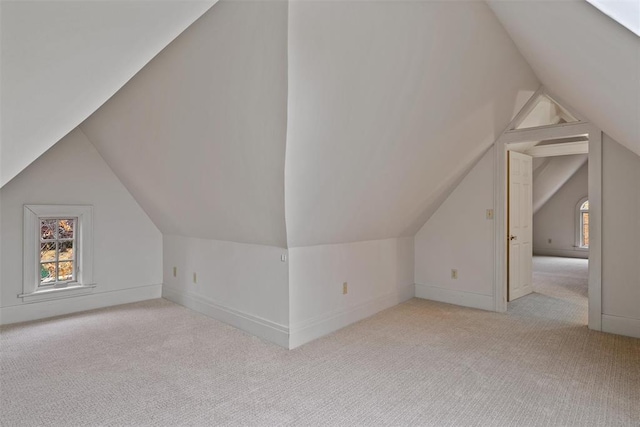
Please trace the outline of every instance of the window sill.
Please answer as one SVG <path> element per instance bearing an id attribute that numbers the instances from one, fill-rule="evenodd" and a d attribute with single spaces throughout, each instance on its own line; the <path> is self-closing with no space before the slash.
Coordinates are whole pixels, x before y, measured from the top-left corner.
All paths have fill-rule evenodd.
<path id="1" fill-rule="evenodd" d="M 92 292 L 97 285 L 95 284 L 91 284 L 87 285 L 79 285 L 69 286 L 62 288 L 54 288 L 41 290 L 25 294 L 19 294 L 18 297 L 22 298 L 23 302 L 35 302 L 58 299 L 73 297 L 87 294 Z"/>

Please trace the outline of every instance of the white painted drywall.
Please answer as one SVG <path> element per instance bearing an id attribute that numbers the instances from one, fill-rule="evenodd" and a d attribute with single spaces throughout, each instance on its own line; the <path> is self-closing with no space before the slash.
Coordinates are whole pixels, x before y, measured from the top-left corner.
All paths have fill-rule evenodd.
<path id="1" fill-rule="evenodd" d="M 395 238 L 389 239 L 342 244 L 289 248 L 290 266 L 289 278 L 290 316 L 290 347 L 293 348 L 413 297 L 413 238 Z M 343 294 L 343 282 L 347 282 L 348 294 Z"/>
<path id="2" fill-rule="evenodd" d="M 287 2 L 235 1 L 216 4 L 156 57 L 100 109 L 82 124 L 82 128 L 115 172 L 164 234 L 286 247 L 284 208 L 284 160 L 285 156 L 287 80 Z"/>
<path id="3" fill-rule="evenodd" d="M 162 237 L 160 232 L 113 173 L 81 131 L 77 129 L 69 134 L 0 190 L 1 233 L 0 297 L 1 321 L 20 321 L 84 310 L 106 305 L 130 302 L 146 297 L 160 297 L 160 289 L 162 282 Z M 90 297 L 78 297 L 39 303 L 24 304 L 17 295 L 22 293 L 23 223 L 23 204 L 88 204 L 93 206 L 94 240 L 94 256 L 93 277 L 97 286 Z"/>
<path id="4" fill-rule="evenodd" d="M 525 1 L 510 1 L 488 0 L 489 4 L 543 84 L 570 105 L 574 106 L 591 121 L 621 144 L 640 155 L 640 127 L 638 121 L 640 110 L 640 37 L 620 25 L 584 0 L 548 1 L 529 0 Z"/>
<path id="5" fill-rule="evenodd" d="M 0 187 L 4 185 L 98 108 L 165 46 L 218 0 L 166 0 L 153 2 L 144 0 L 112 1 L 53 1 L 2 1 L 0 19 L 0 69 L 2 93 L 1 103 L 0 146 L 2 157 L 0 161 Z"/>
<path id="6" fill-rule="evenodd" d="M 290 3 L 289 36 L 289 86 L 286 170 L 286 208 L 288 243 L 290 247 L 381 239 L 400 236 L 413 236 L 439 204 L 449 190 L 493 142 L 540 84 L 486 4 L 479 2 L 305 2 Z"/>
<path id="7" fill-rule="evenodd" d="M 493 296 L 494 238 L 493 221 L 485 220 L 485 209 L 493 207 L 494 171 L 493 156 L 490 151 L 472 170 L 415 236 L 415 268 L 416 296 L 462 305 L 488 309 L 493 309 Z M 602 327 L 604 331 L 640 337 L 640 220 L 640 157 L 628 150 L 605 134 L 603 141 L 602 299 Z M 455 280 L 450 277 L 450 268 L 458 268 L 459 279 Z M 581 188 L 584 184 L 578 175 L 575 180 Z M 584 174 L 586 166 L 577 173 Z M 574 186 L 572 180 L 567 185 Z"/>
<path id="8" fill-rule="evenodd" d="M 165 287 L 173 290 L 253 318 L 262 319 L 286 328 L 289 324 L 288 287 L 288 264 L 281 261 L 281 255 L 286 253 L 286 249 L 277 247 L 229 242 L 168 235 L 163 235 L 163 282 Z M 173 277 L 173 267 L 177 267 L 177 277 Z M 193 273 L 196 273 L 197 283 L 193 283 Z"/>
<path id="9" fill-rule="evenodd" d="M 640 336 L 640 157 L 618 144 L 606 134 L 603 140 L 603 221 L 602 245 L 602 307 L 603 315 L 624 319 L 635 319 L 635 336 Z M 606 321 L 603 316 L 603 329 Z"/>
<path id="10" fill-rule="evenodd" d="M 588 196 L 588 165 L 584 164 L 560 188 L 533 216 L 533 254 L 538 255 L 563 256 L 581 258 L 588 258 L 588 250 L 576 248 L 576 238 L 577 206 L 580 200 Z M 534 180 L 534 194 L 538 183 Z M 551 243 L 547 242 L 551 238 Z"/>
<path id="11" fill-rule="evenodd" d="M 487 309 L 493 309 L 494 277 L 494 234 L 495 220 L 487 219 L 486 210 L 494 208 L 495 148 L 491 147 L 458 186 L 418 232 L 415 237 L 415 270 L 416 296 Z M 451 273 L 452 268 L 458 270 L 458 279 L 453 279 Z"/>
<path id="12" fill-rule="evenodd" d="M 550 200 L 571 177 L 588 161 L 588 154 L 574 155 L 550 157 L 543 165 L 533 171 L 533 189 L 532 194 L 534 215 Z M 535 160 L 540 160 L 537 157 L 534 161 L 534 169 L 535 167 Z"/>

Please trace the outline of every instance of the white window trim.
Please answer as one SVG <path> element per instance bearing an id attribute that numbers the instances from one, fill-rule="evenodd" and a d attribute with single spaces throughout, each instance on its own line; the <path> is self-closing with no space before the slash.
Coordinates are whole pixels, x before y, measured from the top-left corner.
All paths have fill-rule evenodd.
<path id="1" fill-rule="evenodd" d="M 93 208 L 88 205 L 24 205 L 23 266 L 23 293 L 18 295 L 25 302 L 32 302 L 72 297 L 92 292 L 96 285 L 93 281 Z M 76 243 L 77 264 L 76 280 L 62 285 L 39 289 L 40 241 L 40 226 L 39 219 L 43 217 L 77 217 Z"/>
<path id="2" fill-rule="evenodd" d="M 575 249 L 578 251 L 588 251 L 590 247 L 586 246 L 582 246 L 582 213 L 581 208 L 582 204 L 588 200 L 588 195 L 579 200 L 576 206 L 575 223 Z"/>

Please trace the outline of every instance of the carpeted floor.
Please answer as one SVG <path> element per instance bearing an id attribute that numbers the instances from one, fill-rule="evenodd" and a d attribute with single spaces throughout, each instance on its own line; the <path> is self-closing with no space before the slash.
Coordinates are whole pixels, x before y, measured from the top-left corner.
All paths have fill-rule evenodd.
<path id="1" fill-rule="evenodd" d="M 334 425 L 513 426 L 544 425 L 599 426 L 640 426 L 640 340 L 590 331 L 586 327 L 586 265 L 583 261 L 536 258 L 536 292 L 510 304 L 509 314 L 499 314 L 417 299 L 409 301 L 293 351 L 285 350 L 165 300 L 155 300 L 1 328 L 0 422 L 3 426 L 34 425 L 84 426 L 92 425 L 162 426 L 185 425 Z"/>

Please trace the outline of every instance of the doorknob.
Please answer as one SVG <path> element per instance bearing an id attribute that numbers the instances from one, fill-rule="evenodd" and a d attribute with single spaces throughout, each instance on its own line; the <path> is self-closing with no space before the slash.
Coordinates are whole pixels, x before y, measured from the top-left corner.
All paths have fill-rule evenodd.
<path id="1" fill-rule="evenodd" d="M 510 235 L 509 239 L 510 241 L 515 240 L 517 240 L 517 236 L 513 235 Z"/>

